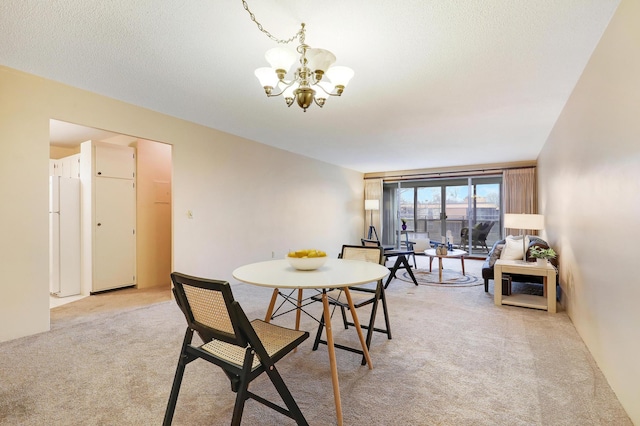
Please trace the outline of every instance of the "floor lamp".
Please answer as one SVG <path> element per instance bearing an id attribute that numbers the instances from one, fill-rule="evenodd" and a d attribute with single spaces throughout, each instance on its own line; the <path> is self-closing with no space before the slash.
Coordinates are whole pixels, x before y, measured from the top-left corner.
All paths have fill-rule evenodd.
<path id="1" fill-rule="evenodd" d="M 523 260 L 526 260 L 525 235 L 524 230 L 534 230 L 538 231 L 544 229 L 544 216 L 540 214 L 508 214 L 504 213 L 504 228 L 518 229 L 522 231 L 523 247 Z"/>
<path id="2" fill-rule="evenodd" d="M 370 224 L 368 232 L 368 236 L 367 239 L 371 240 L 373 235 L 375 235 L 375 239 L 379 241 L 379 237 L 378 236 L 375 228 L 373 225 L 373 210 L 378 211 L 380 208 L 378 199 L 366 199 L 365 202 L 365 211 L 370 211 Z"/>

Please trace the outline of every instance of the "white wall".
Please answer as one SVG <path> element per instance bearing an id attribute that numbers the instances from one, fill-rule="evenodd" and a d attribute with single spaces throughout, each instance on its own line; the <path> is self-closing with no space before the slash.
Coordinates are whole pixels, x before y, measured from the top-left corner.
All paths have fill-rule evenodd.
<path id="1" fill-rule="evenodd" d="M 0 194 L 7 202 L 0 211 L 0 259 L 3 275 L 0 284 L 0 342 L 49 330 L 48 263 L 48 202 L 49 118 L 107 130 L 120 134 L 171 144 L 173 153 L 173 269 L 192 274 L 231 280 L 231 271 L 240 264 L 282 256 L 289 248 L 316 247 L 337 254 L 342 243 L 358 243 L 364 224 L 362 174 L 265 146 L 231 135 L 0 66 Z M 186 210 L 193 210 L 193 219 L 187 219 Z"/>
<path id="2" fill-rule="evenodd" d="M 640 0 L 623 0 L 569 99 L 538 160 L 540 206 L 546 217 L 548 241 L 559 251 L 561 285 L 565 295 L 563 302 L 576 328 L 634 423 L 640 424 L 640 285 L 636 266 L 640 234 Z"/>

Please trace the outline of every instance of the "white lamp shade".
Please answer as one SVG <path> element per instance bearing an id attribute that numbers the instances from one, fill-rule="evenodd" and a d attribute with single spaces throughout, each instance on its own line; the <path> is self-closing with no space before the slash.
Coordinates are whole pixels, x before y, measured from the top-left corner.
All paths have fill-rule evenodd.
<path id="1" fill-rule="evenodd" d="M 278 77 L 273 68 L 266 67 L 262 67 L 255 70 L 255 74 L 259 81 L 262 87 L 274 87 L 278 82 Z"/>
<path id="2" fill-rule="evenodd" d="M 268 50 L 265 54 L 266 59 L 274 70 L 282 69 L 286 72 L 288 72 L 294 62 L 296 61 L 297 57 L 295 53 L 289 50 L 280 47 L 276 47 Z"/>
<path id="3" fill-rule="evenodd" d="M 336 60 L 335 55 L 331 52 L 327 50 L 318 48 L 308 48 L 306 51 L 307 65 L 310 70 L 315 72 L 319 70 L 325 72 L 329 69 L 329 68 Z"/>
<path id="4" fill-rule="evenodd" d="M 504 224 L 505 228 L 528 230 L 544 230 L 544 216 L 539 214 L 504 214 Z"/>
<path id="5" fill-rule="evenodd" d="M 327 76 L 335 86 L 340 85 L 346 87 L 349 82 L 354 75 L 354 71 L 350 68 L 343 66 L 334 66 L 329 68 L 326 74 Z"/>
<path id="6" fill-rule="evenodd" d="M 370 199 L 372 200 L 365 200 L 365 210 L 369 211 L 370 210 L 379 210 L 379 200 L 375 199 Z"/>

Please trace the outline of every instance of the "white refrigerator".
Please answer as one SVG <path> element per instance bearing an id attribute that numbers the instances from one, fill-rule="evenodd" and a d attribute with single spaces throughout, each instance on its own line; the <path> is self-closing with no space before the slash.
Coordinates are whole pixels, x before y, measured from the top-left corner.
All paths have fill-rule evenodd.
<path id="1" fill-rule="evenodd" d="M 50 294 L 60 297 L 78 295 L 81 291 L 81 264 L 80 259 L 81 255 L 80 218 L 80 179 L 57 176 L 50 176 L 49 222 L 50 234 L 49 242 L 50 246 Z"/>

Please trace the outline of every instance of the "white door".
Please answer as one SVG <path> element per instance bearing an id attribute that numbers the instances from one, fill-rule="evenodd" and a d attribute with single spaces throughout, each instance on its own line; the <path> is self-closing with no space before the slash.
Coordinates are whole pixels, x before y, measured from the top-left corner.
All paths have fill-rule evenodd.
<path id="1" fill-rule="evenodd" d="M 81 251 L 80 216 L 80 180 L 76 178 L 68 178 L 63 177 L 57 178 L 59 182 L 59 276 L 58 296 L 63 297 L 80 294 L 81 290 Z"/>
<path id="2" fill-rule="evenodd" d="M 80 154 L 75 154 L 70 156 L 62 158 L 60 161 L 62 162 L 62 176 L 70 178 L 80 178 Z"/>
<path id="3" fill-rule="evenodd" d="M 49 216 L 49 283 L 50 293 L 58 293 L 60 290 L 60 250 L 59 243 L 60 239 L 59 230 L 59 212 L 50 212 Z"/>
<path id="4" fill-rule="evenodd" d="M 95 142 L 95 177 L 109 177 L 127 179 L 134 179 L 135 161 L 134 148 L 112 144 Z"/>
<path id="5" fill-rule="evenodd" d="M 94 253 L 93 260 L 93 292 L 134 285 L 135 281 L 135 192 L 133 180 L 100 177 L 95 179 Z"/>
<path id="6" fill-rule="evenodd" d="M 62 161 L 54 159 L 50 159 L 49 162 L 49 176 L 62 176 L 63 174 L 63 165 Z"/>

